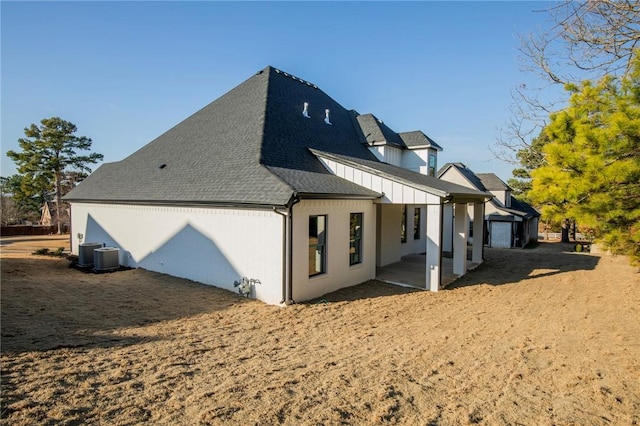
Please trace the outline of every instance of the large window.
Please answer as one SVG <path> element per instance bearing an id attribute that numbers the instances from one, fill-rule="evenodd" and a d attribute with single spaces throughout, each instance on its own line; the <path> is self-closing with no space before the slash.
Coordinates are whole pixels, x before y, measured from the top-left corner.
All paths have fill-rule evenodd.
<path id="1" fill-rule="evenodd" d="M 435 154 L 429 154 L 428 158 L 429 162 L 428 167 L 428 175 L 431 176 L 435 176 L 437 165 L 437 158 Z"/>
<path id="2" fill-rule="evenodd" d="M 358 264 L 362 262 L 362 229 L 363 213 L 350 213 L 350 240 L 349 257 L 350 265 Z"/>
<path id="3" fill-rule="evenodd" d="M 326 235 L 327 215 L 321 215 L 319 216 L 311 216 L 309 219 L 309 276 L 321 274 L 326 272 Z"/>
<path id="4" fill-rule="evenodd" d="M 414 211 L 414 240 L 419 240 L 421 236 L 420 226 L 421 218 L 421 209 L 419 208 L 415 208 Z"/>
<path id="5" fill-rule="evenodd" d="M 401 216 L 401 243 L 406 243 L 407 239 L 407 210 L 406 205 L 402 205 Z"/>

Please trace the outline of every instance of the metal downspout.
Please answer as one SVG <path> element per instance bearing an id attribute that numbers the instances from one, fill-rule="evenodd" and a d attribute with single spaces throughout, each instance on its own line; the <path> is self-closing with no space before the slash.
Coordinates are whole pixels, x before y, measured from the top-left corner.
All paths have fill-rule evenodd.
<path id="1" fill-rule="evenodd" d="M 287 208 L 287 213 L 281 213 L 274 205 L 273 211 L 283 217 L 283 227 L 282 250 L 282 285 L 281 292 L 282 296 L 280 304 L 286 303 L 287 279 L 287 221 L 289 208 Z"/>
<path id="2" fill-rule="evenodd" d="M 301 201 L 297 194 L 294 194 L 294 198 L 288 207 L 288 218 L 289 222 L 288 227 L 289 248 L 288 267 L 288 284 L 286 305 L 294 304 L 295 302 L 292 297 L 293 289 L 293 224 L 293 206 Z"/>
<path id="3" fill-rule="evenodd" d="M 274 205 L 273 211 L 283 217 L 283 247 L 282 282 L 282 298 L 280 302 L 282 304 L 289 305 L 295 303 L 292 297 L 293 258 L 293 206 L 301 201 L 295 193 L 294 194 L 286 206 L 286 213 L 282 213 Z"/>
<path id="4" fill-rule="evenodd" d="M 73 251 L 73 241 L 72 222 L 72 206 L 70 202 L 69 204 L 69 225 L 68 229 L 69 235 L 69 253 L 70 255 Z"/>

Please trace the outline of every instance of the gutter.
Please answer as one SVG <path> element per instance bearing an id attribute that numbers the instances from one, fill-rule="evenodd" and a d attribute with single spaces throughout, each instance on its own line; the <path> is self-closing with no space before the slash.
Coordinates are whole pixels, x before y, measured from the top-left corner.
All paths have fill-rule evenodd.
<path id="1" fill-rule="evenodd" d="M 272 203 L 251 203 L 231 201 L 225 202 L 214 202 L 180 201 L 152 200 L 120 200 L 98 199 L 65 199 L 66 202 L 73 203 L 98 204 L 127 205 L 140 205 L 151 206 L 174 207 L 206 207 L 229 208 L 244 208 L 267 209 L 271 209 L 274 207 L 287 207 L 287 205 L 275 205 Z"/>

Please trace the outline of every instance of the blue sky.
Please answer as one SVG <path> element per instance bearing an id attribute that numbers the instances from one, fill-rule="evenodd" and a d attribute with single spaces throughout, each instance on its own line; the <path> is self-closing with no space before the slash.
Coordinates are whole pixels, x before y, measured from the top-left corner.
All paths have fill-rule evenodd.
<path id="1" fill-rule="evenodd" d="M 237 2 L 1 2 L 1 110 L 2 176 L 15 173 L 15 165 L 5 156 L 8 149 L 16 149 L 24 128 L 47 117 L 58 116 L 77 124 L 78 134 L 93 138 L 93 151 L 103 153 L 106 162 L 121 160 L 269 64 L 313 83 L 348 109 L 375 114 L 395 131 L 422 130 L 444 148 L 438 164 L 460 160 L 476 172 L 494 172 L 506 181 L 514 167 L 495 159 L 489 148 L 510 117 L 511 89 L 532 78 L 520 71 L 517 35 L 535 32 L 549 25 L 546 13 L 534 12 L 549 6 L 547 2 Z"/>

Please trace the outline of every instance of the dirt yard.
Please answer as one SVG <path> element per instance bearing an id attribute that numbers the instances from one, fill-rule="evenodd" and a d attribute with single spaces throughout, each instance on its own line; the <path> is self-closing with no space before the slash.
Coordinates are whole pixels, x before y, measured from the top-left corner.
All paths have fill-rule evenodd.
<path id="1" fill-rule="evenodd" d="M 537 248 L 524 250 L 486 249 L 486 263 L 448 289 L 434 294 L 373 281 L 328 295 L 318 301 L 279 309 L 214 288 L 138 269 L 98 275 L 69 269 L 67 260 L 28 254 L 41 246 L 55 251 L 65 240 L 37 241 L 3 240 L 1 265 L 2 421 L 6 425 L 87 424 L 135 424 L 180 425 L 213 424 L 272 425 L 401 424 L 412 425 L 640 425 L 640 275 L 624 258 L 571 253 L 561 243 L 541 243 Z"/>

